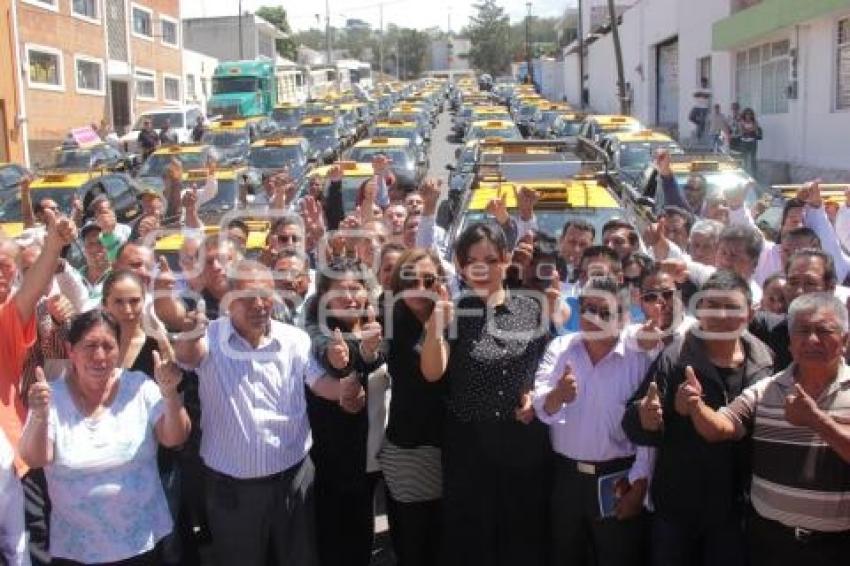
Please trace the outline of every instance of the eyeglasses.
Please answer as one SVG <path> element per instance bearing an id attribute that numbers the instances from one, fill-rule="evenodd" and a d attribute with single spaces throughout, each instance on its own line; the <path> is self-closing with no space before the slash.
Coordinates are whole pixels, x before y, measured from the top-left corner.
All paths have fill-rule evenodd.
<path id="1" fill-rule="evenodd" d="M 665 289 L 663 290 L 652 290 L 644 291 L 641 295 L 642 300 L 648 302 L 657 302 L 660 298 L 667 302 L 672 301 L 678 291 L 670 289 Z"/>
<path id="2" fill-rule="evenodd" d="M 431 274 L 425 274 L 420 277 L 411 277 L 402 279 L 402 286 L 406 289 L 412 289 L 417 287 L 421 282 L 421 285 L 424 289 L 429 290 L 433 288 L 439 280 L 438 276 Z"/>
<path id="3" fill-rule="evenodd" d="M 585 305 L 580 308 L 581 315 L 593 315 L 597 317 L 601 320 L 607 322 L 613 319 L 616 314 L 609 309 L 605 308 L 601 308 L 589 305 Z"/>
<path id="4" fill-rule="evenodd" d="M 301 237 L 297 235 L 278 235 L 277 237 L 279 242 L 284 243 L 297 243 L 301 241 Z"/>

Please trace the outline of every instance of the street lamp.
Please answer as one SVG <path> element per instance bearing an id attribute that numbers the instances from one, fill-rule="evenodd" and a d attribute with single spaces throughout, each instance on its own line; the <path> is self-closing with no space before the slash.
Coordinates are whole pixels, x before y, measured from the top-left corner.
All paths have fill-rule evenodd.
<path id="1" fill-rule="evenodd" d="M 526 69 L 527 73 L 527 80 L 529 84 L 533 84 L 532 65 L 532 60 L 530 46 L 530 25 L 532 2 L 528 1 L 526 4 L 528 12 L 526 18 L 525 35 L 526 59 L 527 65 Z"/>

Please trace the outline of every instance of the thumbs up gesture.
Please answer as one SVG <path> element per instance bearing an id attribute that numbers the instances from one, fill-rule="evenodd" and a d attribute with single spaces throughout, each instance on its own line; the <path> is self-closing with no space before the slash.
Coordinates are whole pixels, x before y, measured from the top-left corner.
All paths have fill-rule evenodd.
<path id="1" fill-rule="evenodd" d="M 532 402 L 532 397 L 530 393 L 526 392 L 521 395 L 519 405 L 515 410 L 515 419 L 524 424 L 530 424 L 534 417 L 534 410 Z"/>
<path id="2" fill-rule="evenodd" d="M 49 411 L 51 396 L 51 389 L 43 370 L 40 366 L 35 368 L 35 382 L 30 385 L 28 393 L 28 406 L 31 414 L 36 418 L 43 420 L 47 419 Z"/>
<path id="3" fill-rule="evenodd" d="M 663 425 L 663 410 L 657 384 L 653 379 L 650 383 L 645 397 L 640 401 L 638 410 L 642 428 L 647 431 L 655 432 L 660 430 Z"/>
<path id="4" fill-rule="evenodd" d="M 820 411 L 815 400 L 809 395 L 799 383 L 795 383 L 793 394 L 786 396 L 785 410 L 784 411 L 786 420 L 791 424 L 797 426 L 805 427 L 814 429 L 820 416 Z"/>
<path id="5" fill-rule="evenodd" d="M 450 298 L 446 286 L 441 283 L 437 289 L 438 299 L 435 303 L 432 313 L 426 324 L 428 331 L 436 336 L 441 336 L 451 323 L 454 317 L 454 305 Z"/>
<path id="6" fill-rule="evenodd" d="M 167 399 L 171 399 L 178 395 L 178 387 L 182 380 L 182 372 L 177 365 L 170 361 L 163 360 L 158 351 L 153 351 L 154 378 L 158 385 L 163 398 Z"/>
<path id="7" fill-rule="evenodd" d="M 690 407 L 701 400 L 703 393 L 702 387 L 692 367 L 688 365 L 685 369 L 685 380 L 678 388 L 675 399 L 675 409 L 681 416 L 688 416 L 690 412 Z"/>
<path id="8" fill-rule="evenodd" d="M 361 326 L 361 346 L 365 354 L 372 359 L 377 355 L 377 351 L 381 344 L 382 340 L 382 328 L 376 319 L 376 312 L 374 307 L 370 305 L 367 309 L 367 322 Z"/>
<path id="9" fill-rule="evenodd" d="M 350 354 L 348 345 L 345 341 L 339 328 L 335 328 L 333 335 L 327 349 L 327 354 L 328 361 L 332 367 L 338 370 L 342 370 L 348 366 L 350 358 Z"/>
<path id="10" fill-rule="evenodd" d="M 651 351 L 662 343 L 663 334 L 655 320 L 650 318 L 638 329 L 637 336 L 637 342 L 639 347 L 645 351 Z"/>
<path id="11" fill-rule="evenodd" d="M 576 377 L 569 364 L 564 369 L 561 377 L 558 381 L 555 387 L 558 397 L 562 404 L 573 402 L 577 397 L 578 390 Z"/>

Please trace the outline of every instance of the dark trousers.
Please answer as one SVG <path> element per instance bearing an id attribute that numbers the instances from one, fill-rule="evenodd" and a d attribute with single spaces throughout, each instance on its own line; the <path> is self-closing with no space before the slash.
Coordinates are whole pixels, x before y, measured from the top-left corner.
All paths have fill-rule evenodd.
<path id="1" fill-rule="evenodd" d="M 46 479 L 42 469 L 31 469 L 23 477 L 21 481 L 24 494 L 25 518 L 26 529 L 29 542 L 28 546 L 32 565 L 37 566 L 51 565 L 49 550 L 49 521 L 51 505 L 49 497 Z"/>
<path id="2" fill-rule="evenodd" d="M 264 478 L 241 480 L 207 469 L 207 505 L 214 563 L 222 566 L 267 566 L 272 563 L 281 566 L 303 565 L 313 566 L 317 563 L 313 488 L 314 470 L 309 455 L 303 461 L 280 474 Z"/>
<path id="3" fill-rule="evenodd" d="M 600 518 L 598 494 L 598 480 L 600 476 L 629 468 L 627 461 L 594 475 L 577 472 L 575 463 L 562 457 L 556 457 L 555 464 L 554 483 L 551 500 L 551 553 L 553 566 L 644 566 L 647 562 L 647 545 L 646 520 L 644 515 L 622 521 L 612 517 Z"/>
<path id="4" fill-rule="evenodd" d="M 549 467 L 551 455 L 547 427 L 535 419 L 529 426 L 513 420 L 507 421 L 461 423 L 448 416 L 443 454 L 444 518 L 443 530 L 444 564 L 462 566 L 536 566 L 546 564 L 548 525 Z"/>
<path id="5" fill-rule="evenodd" d="M 362 477 L 355 480 L 342 481 L 331 472 L 325 472 L 319 464 L 316 470 L 315 492 L 316 512 L 316 525 L 319 559 L 320 566 L 368 566 L 371 559 L 372 546 L 374 530 L 373 489 L 364 471 Z"/>
<path id="6" fill-rule="evenodd" d="M 143 554 L 130 558 L 118 561 L 105 563 L 100 563 L 96 566 L 160 566 L 163 564 L 161 552 L 161 544 L 152 550 Z M 52 566 L 87 566 L 87 564 L 67 559 L 54 558 L 51 563 Z"/>
<path id="7" fill-rule="evenodd" d="M 746 566 L 742 521 L 739 516 L 732 516 L 727 521 L 710 526 L 700 524 L 698 516 L 692 521 L 668 518 L 657 514 L 653 517 L 651 541 L 653 566 Z"/>
<path id="8" fill-rule="evenodd" d="M 850 531 L 839 533 L 815 533 L 798 531 L 753 513 L 748 522 L 748 540 L 750 560 L 750 566 L 833 566 L 850 562 Z"/>
<path id="9" fill-rule="evenodd" d="M 439 560 L 443 514 L 442 499 L 429 501 L 404 503 L 394 500 L 387 489 L 386 493 L 387 509 L 387 516 L 393 549 L 397 559 L 397 566 L 437 566 Z"/>

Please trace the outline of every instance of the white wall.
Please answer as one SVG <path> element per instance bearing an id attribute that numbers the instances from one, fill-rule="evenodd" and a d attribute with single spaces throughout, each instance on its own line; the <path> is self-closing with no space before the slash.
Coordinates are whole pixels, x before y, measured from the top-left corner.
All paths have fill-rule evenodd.
<path id="1" fill-rule="evenodd" d="M 184 90 L 183 97 L 186 104 L 198 104 L 206 114 L 206 108 L 207 100 L 211 94 L 211 79 L 218 63 L 218 59 L 184 48 L 182 57 L 183 59 L 183 81 L 182 86 Z M 188 75 L 193 75 L 195 83 L 195 98 L 191 99 L 188 95 L 187 84 L 188 86 Z"/>

